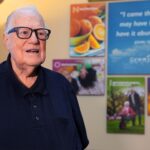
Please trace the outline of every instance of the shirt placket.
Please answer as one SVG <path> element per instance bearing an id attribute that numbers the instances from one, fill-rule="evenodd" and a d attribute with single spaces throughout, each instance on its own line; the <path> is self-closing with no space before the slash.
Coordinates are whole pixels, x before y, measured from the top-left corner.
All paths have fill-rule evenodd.
<path id="1" fill-rule="evenodd" d="M 32 116 L 31 114 L 32 118 L 32 123 L 34 128 L 38 128 L 42 127 L 43 122 L 42 119 L 43 121 L 41 111 L 40 99 L 39 95 L 35 94 L 36 93 L 32 93 L 28 96 L 30 97 L 31 110 Z"/>

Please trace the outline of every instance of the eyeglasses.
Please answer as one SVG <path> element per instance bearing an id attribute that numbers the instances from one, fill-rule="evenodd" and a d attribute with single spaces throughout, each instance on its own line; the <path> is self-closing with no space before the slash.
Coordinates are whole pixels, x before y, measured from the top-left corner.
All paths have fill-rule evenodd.
<path id="1" fill-rule="evenodd" d="M 46 41 L 48 39 L 51 32 L 51 30 L 43 28 L 34 29 L 27 27 L 15 27 L 11 29 L 8 31 L 8 34 L 15 32 L 16 32 L 18 38 L 23 39 L 29 39 L 32 35 L 33 32 L 35 32 L 36 37 L 40 40 Z"/>

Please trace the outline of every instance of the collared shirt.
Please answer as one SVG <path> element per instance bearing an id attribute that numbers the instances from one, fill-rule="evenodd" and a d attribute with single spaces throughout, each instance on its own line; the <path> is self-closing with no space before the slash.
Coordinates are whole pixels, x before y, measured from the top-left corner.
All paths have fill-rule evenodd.
<path id="1" fill-rule="evenodd" d="M 3 62 L 0 66 L 0 150 L 82 150 L 88 145 L 88 141 L 84 124 L 76 97 L 72 91 L 71 87 L 69 83 L 64 77 L 59 74 L 49 70 L 40 66 L 38 69 L 38 77 L 34 85 L 30 88 L 28 88 L 21 83 L 17 78 L 11 67 L 10 58 L 8 57 L 7 61 Z"/>

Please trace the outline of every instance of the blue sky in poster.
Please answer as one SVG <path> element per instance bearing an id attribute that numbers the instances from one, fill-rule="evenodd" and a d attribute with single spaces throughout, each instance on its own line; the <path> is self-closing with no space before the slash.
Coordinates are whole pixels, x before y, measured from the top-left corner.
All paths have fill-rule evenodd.
<path id="1" fill-rule="evenodd" d="M 108 7 L 109 11 L 108 16 L 108 74 L 150 74 L 150 6 L 150 1 L 135 1 L 131 2 L 125 2 L 109 3 Z"/>

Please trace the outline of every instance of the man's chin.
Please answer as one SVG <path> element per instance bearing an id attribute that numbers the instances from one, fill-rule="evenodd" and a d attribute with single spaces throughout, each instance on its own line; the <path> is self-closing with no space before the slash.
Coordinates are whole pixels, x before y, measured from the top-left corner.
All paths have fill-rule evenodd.
<path id="1" fill-rule="evenodd" d="M 27 64 L 32 67 L 37 67 L 41 65 L 41 63 L 42 65 L 44 61 L 39 61 L 41 62 L 37 61 L 39 62 L 31 62 Z"/>

